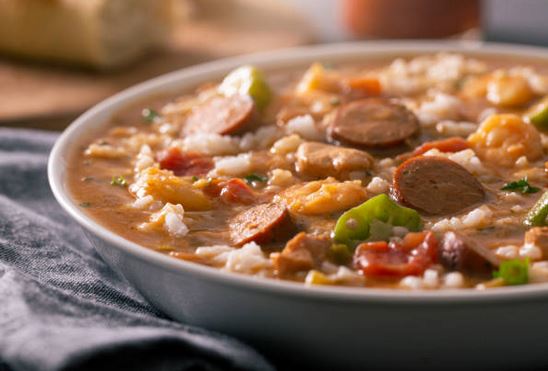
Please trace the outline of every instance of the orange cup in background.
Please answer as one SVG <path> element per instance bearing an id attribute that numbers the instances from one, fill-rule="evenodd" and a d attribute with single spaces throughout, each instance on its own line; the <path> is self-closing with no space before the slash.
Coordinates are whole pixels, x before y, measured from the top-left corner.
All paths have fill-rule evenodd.
<path id="1" fill-rule="evenodd" d="M 343 7 L 344 23 L 351 35 L 356 38 L 440 38 L 455 35 L 479 26 L 480 10 L 479 0 L 348 0 L 344 0 Z"/>

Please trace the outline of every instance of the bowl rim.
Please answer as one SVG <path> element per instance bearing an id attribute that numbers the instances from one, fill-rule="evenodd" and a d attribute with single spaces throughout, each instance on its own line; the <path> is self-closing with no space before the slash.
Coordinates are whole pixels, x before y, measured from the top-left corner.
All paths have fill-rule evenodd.
<path id="1" fill-rule="evenodd" d="M 443 52 L 467 53 L 479 56 L 499 55 L 513 57 L 548 59 L 548 48 L 474 41 L 413 41 L 354 42 L 298 47 L 231 57 L 196 65 L 165 74 L 130 87 L 98 103 L 73 121 L 59 137 L 51 151 L 48 161 L 48 179 L 55 198 L 65 211 L 86 230 L 128 255 L 174 273 L 191 275 L 195 278 L 213 283 L 274 295 L 281 295 L 321 300 L 364 303 L 369 302 L 420 304 L 432 303 L 443 304 L 513 301 L 519 299 L 540 299 L 548 296 L 548 283 L 542 283 L 485 290 L 463 289 L 423 290 L 406 290 L 354 287 L 307 285 L 300 283 L 252 276 L 224 271 L 171 257 L 123 238 L 92 219 L 73 201 L 65 189 L 62 171 L 66 163 L 62 160 L 72 142 L 78 142 L 78 133 L 91 131 L 96 116 L 106 112 L 116 112 L 120 107 L 155 94 L 162 94 L 178 86 L 182 88 L 187 80 L 207 81 L 243 64 L 254 64 L 266 69 L 314 62 L 315 60 L 373 56 L 398 53 L 406 54 L 413 53 L 421 54 Z M 194 85 L 187 81 L 187 86 Z"/>

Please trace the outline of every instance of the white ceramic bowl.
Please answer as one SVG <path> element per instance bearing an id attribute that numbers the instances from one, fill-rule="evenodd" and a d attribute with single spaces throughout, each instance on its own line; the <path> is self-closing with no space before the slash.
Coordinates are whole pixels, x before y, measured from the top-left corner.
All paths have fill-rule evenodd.
<path id="1" fill-rule="evenodd" d="M 465 52 L 474 55 L 535 57 L 548 61 L 548 51 L 544 49 L 503 45 L 448 43 L 378 43 L 366 42 L 291 49 L 227 59 L 185 69 L 159 77 L 126 90 L 102 102 L 79 117 L 61 136 L 52 151 L 48 165 L 49 180 L 55 196 L 64 209 L 81 225 L 99 253 L 114 270 L 120 272 L 153 304 L 177 320 L 230 334 L 249 342 L 268 355 L 281 356 L 326 369 L 385 369 L 389 368 L 430 369 L 492 368 L 507 369 L 512 367 L 548 364 L 548 284 L 501 288 L 482 292 L 470 290 L 409 292 L 378 289 L 327 287 L 306 287 L 300 284 L 255 278 L 221 271 L 172 258 L 129 241 L 101 226 L 89 217 L 75 204 L 67 190 L 67 162 L 85 138 L 107 124 L 111 115 L 123 107 L 155 94 L 187 89 L 201 82 L 220 79 L 226 72 L 242 64 L 252 63 L 266 70 L 307 64 L 313 61 L 366 61 L 368 57 L 414 52 L 431 53 L 442 51 Z"/>

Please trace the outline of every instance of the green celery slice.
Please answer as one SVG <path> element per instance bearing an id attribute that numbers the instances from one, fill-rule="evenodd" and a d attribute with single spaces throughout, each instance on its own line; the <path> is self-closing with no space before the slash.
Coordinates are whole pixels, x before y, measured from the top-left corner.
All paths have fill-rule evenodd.
<path id="1" fill-rule="evenodd" d="M 541 226 L 546 226 L 548 225 L 546 220 L 548 216 L 548 192 L 547 190 L 535 204 L 528 213 L 525 218 L 523 222 L 526 226 L 530 227 Z"/>

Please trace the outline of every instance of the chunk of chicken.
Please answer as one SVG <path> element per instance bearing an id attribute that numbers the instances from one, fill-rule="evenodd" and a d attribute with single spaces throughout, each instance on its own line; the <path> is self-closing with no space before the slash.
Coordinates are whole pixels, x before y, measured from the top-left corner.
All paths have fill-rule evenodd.
<path id="1" fill-rule="evenodd" d="M 333 176 L 339 179 L 348 179 L 351 172 L 358 171 L 365 171 L 369 169 L 373 166 L 373 157 L 366 152 L 355 149 L 347 148 L 336 146 L 313 142 L 305 142 L 298 147 L 297 154 L 297 171 L 302 175 L 317 178 L 324 178 L 328 176 Z"/>
<path id="2" fill-rule="evenodd" d="M 274 267 L 280 276 L 283 276 L 300 271 L 307 271 L 314 268 L 318 268 L 326 257 L 329 248 L 331 244 L 330 239 L 326 236 L 313 235 L 301 232 L 289 241 L 287 243 L 284 249 L 279 253 L 275 253 L 271 255 Z"/>

